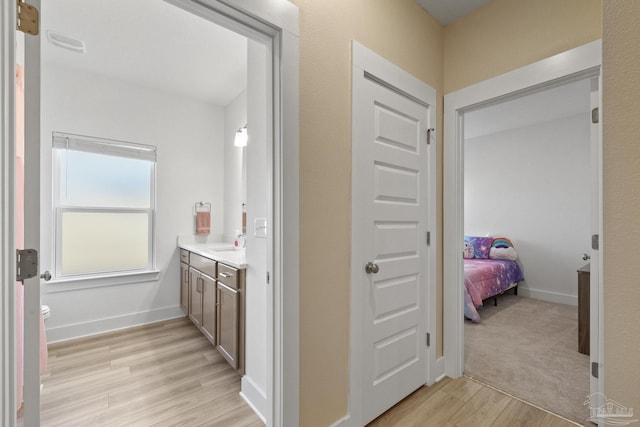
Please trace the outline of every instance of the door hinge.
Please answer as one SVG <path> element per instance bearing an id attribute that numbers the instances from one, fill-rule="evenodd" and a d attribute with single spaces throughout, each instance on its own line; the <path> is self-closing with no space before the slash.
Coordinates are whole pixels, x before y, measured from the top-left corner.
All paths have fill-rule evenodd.
<path id="1" fill-rule="evenodd" d="M 435 128 L 430 128 L 428 129 L 427 130 L 427 141 L 426 139 L 427 144 L 429 144 L 431 143 L 431 139 L 432 133 L 435 137 Z"/>
<path id="2" fill-rule="evenodd" d="M 266 274 L 266 280 L 267 284 L 270 284 L 270 274 L 268 271 Z"/>
<path id="3" fill-rule="evenodd" d="M 426 346 L 429 347 L 430 347 L 430 333 L 426 333 Z"/>
<path id="4" fill-rule="evenodd" d="M 430 231 L 427 231 L 426 234 L 426 243 L 429 247 L 431 240 L 431 236 Z"/>
<path id="5" fill-rule="evenodd" d="M 592 362 L 591 365 L 591 375 L 595 378 L 599 378 L 599 366 L 598 362 Z"/>
<path id="6" fill-rule="evenodd" d="M 593 124 L 595 124 L 599 123 L 599 109 L 600 108 L 596 107 L 592 109 L 591 114 L 591 120 Z"/>
<path id="7" fill-rule="evenodd" d="M 17 29 L 25 33 L 33 35 L 38 35 L 39 31 L 39 13 L 38 9 L 31 5 L 26 3 L 22 0 L 16 0 L 17 4 Z"/>
<path id="8" fill-rule="evenodd" d="M 593 236 L 592 234 L 591 245 L 593 250 L 599 250 L 599 236 L 598 234 L 594 234 Z"/>
<path id="9" fill-rule="evenodd" d="M 23 281 L 37 276 L 39 271 L 38 264 L 38 254 L 37 250 L 31 249 L 20 250 L 19 248 L 16 252 L 16 281 Z"/>

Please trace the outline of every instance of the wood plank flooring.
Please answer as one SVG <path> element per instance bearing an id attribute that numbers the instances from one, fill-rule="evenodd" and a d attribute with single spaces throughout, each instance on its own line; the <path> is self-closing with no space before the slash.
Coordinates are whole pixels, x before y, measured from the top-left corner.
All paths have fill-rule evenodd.
<path id="1" fill-rule="evenodd" d="M 264 426 L 262 422 L 240 397 L 240 377 L 186 317 L 164 322 L 49 346 L 48 368 L 42 379 L 41 408 L 41 426 Z"/>
<path id="2" fill-rule="evenodd" d="M 49 346 L 49 364 L 42 381 L 41 406 L 41 426 L 241 426 L 256 427 L 264 425 L 239 395 L 240 377 L 187 318 L 183 318 Z M 574 424 L 466 377 L 453 380 L 446 378 L 430 387 L 422 387 L 368 425 L 372 427 L 397 426 L 443 427 L 458 426 L 515 427 L 519 426 L 570 427 Z"/>
<path id="3" fill-rule="evenodd" d="M 370 427 L 402 426 L 407 427 L 417 426 L 424 427 L 517 427 L 521 426 L 542 427 L 571 427 L 577 424 L 556 416 L 466 377 L 455 379 L 446 378 L 430 387 L 422 387 L 400 402 L 368 425 Z"/>

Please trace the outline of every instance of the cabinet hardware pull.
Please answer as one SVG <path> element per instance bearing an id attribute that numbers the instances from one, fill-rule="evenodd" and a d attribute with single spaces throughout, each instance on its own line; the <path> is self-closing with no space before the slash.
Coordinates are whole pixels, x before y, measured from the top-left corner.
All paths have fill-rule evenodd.
<path id="1" fill-rule="evenodd" d="M 219 275 L 225 278 L 227 278 L 231 277 L 231 274 L 222 272 L 218 274 L 221 274 Z"/>
<path id="2" fill-rule="evenodd" d="M 238 291 L 240 290 L 234 289 L 228 286 L 221 282 L 218 282 L 218 291 L 221 293 L 225 291 L 226 290 L 227 292 L 231 292 L 235 295 L 236 295 L 240 292 Z"/>

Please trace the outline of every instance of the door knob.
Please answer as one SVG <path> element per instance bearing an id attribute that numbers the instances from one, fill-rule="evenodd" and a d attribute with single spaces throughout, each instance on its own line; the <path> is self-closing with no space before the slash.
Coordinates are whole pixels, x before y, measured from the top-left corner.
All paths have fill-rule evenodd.
<path id="1" fill-rule="evenodd" d="M 365 269 L 366 273 L 370 274 L 372 273 L 374 274 L 378 273 L 379 269 L 378 265 L 374 263 L 370 262 L 369 262 L 365 265 Z"/>
<path id="2" fill-rule="evenodd" d="M 51 273 L 49 271 L 45 271 L 44 273 L 40 275 L 40 278 L 44 279 L 44 281 L 50 281 L 52 277 Z"/>

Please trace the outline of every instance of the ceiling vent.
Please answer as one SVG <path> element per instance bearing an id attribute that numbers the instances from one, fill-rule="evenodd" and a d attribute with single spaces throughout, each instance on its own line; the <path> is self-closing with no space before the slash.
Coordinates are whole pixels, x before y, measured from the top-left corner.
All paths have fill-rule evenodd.
<path id="1" fill-rule="evenodd" d="M 72 51 L 78 53 L 84 54 L 86 51 L 86 45 L 84 41 L 72 38 L 68 36 L 48 30 L 47 33 L 47 37 L 50 43 L 51 43 L 55 46 Z"/>

